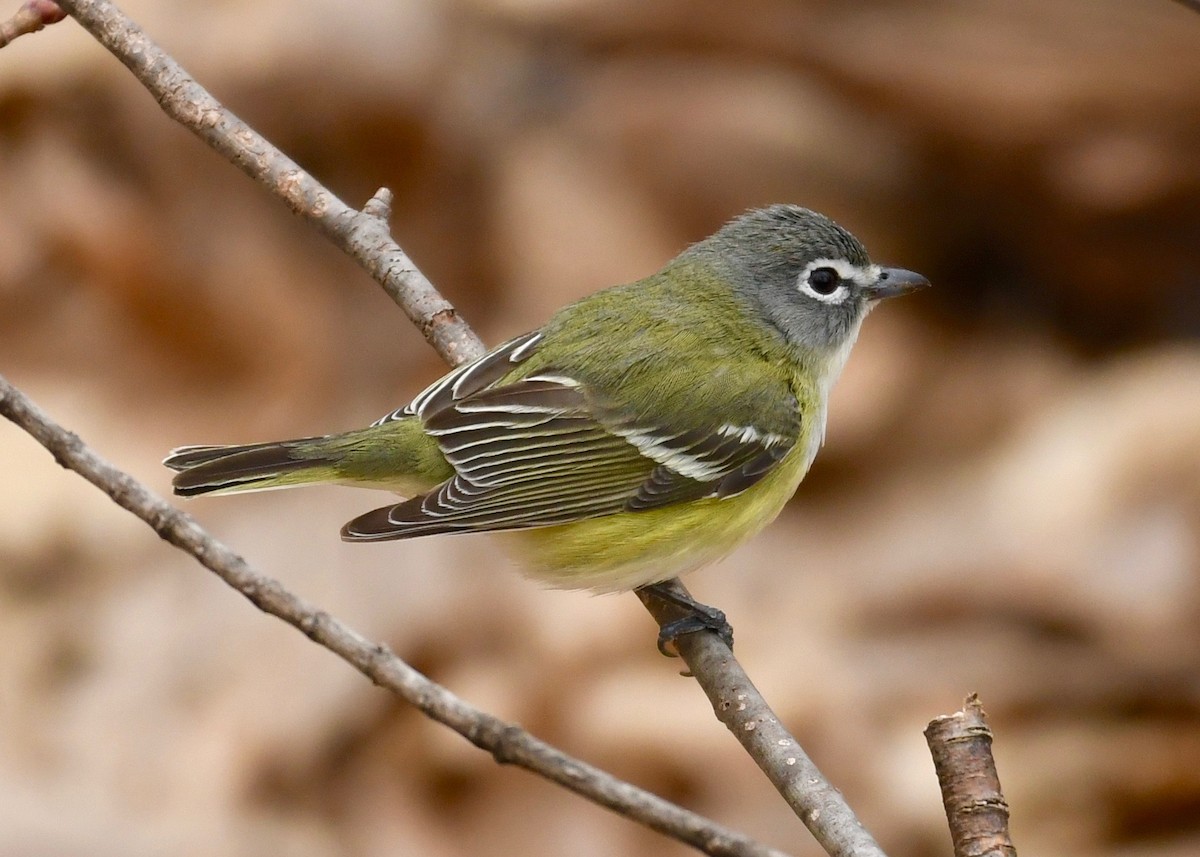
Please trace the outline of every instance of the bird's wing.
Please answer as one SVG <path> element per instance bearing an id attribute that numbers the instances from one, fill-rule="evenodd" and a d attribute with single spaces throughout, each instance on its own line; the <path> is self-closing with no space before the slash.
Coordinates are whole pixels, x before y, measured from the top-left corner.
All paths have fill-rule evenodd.
<path id="1" fill-rule="evenodd" d="M 390 417 L 418 416 L 458 473 L 429 493 L 360 516 L 343 527 L 343 537 L 350 540 L 396 539 L 437 533 L 520 529 L 558 524 L 625 511 L 641 511 L 701 498 L 735 496 L 759 481 L 794 447 L 801 430 L 795 397 L 785 383 L 756 397 L 779 403 L 756 419 L 757 425 L 734 425 L 711 411 L 728 400 L 729 389 L 696 390 L 696 407 L 684 424 L 677 414 L 630 413 L 613 403 L 614 399 L 566 371 L 542 368 L 509 383 L 504 377 L 537 347 L 538 334 L 532 334 L 499 347 L 479 361 L 457 370 L 419 395 L 408 408 Z"/>
<path id="2" fill-rule="evenodd" d="M 373 425 L 380 425 L 390 421 L 418 417 L 424 420 L 429 416 L 494 385 L 530 356 L 541 341 L 543 334 L 538 330 L 514 338 L 496 347 L 481 357 L 456 368 L 435 382 L 419 394 L 409 403 L 377 420 Z"/>

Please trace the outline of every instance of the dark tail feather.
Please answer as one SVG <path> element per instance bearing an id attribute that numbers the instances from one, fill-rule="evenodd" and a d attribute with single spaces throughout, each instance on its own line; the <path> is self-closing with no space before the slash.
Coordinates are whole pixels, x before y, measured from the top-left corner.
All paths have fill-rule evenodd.
<path id="1" fill-rule="evenodd" d="M 321 438 L 307 438 L 298 440 L 226 446 L 205 445 L 180 447 L 172 451 L 162 463 L 179 473 L 173 479 L 174 494 L 185 497 L 213 493 L 231 493 L 290 487 L 317 482 L 329 481 L 335 476 L 330 459 L 314 454 L 314 442 Z"/>

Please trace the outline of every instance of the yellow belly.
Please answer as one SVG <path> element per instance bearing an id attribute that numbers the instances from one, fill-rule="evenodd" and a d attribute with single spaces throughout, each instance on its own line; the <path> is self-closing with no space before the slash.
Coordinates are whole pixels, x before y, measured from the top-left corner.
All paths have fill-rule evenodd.
<path id="1" fill-rule="evenodd" d="M 768 475 L 742 494 L 723 499 L 711 498 L 645 511 L 622 513 L 556 526 L 507 533 L 528 576 L 552 588 L 589 589 L 598 592 L 623 591 L 675 577 L 715 561 L 766 526 L 779 514 L 808 469 L 812 456 L 804 441 Z"/>

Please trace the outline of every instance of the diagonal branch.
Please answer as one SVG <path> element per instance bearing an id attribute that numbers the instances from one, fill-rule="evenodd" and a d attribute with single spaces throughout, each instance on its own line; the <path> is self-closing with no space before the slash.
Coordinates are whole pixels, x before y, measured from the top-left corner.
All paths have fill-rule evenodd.
<path id="1" fill-rule="evenodd" d="M 255 570 L 242 557 L 204 531 L 193 518 L 162 499 L 132 477 L 100 458 L 76 435 L 56 423 L 0 375 L 0 414 L 19 426 L 50 451 L 61 466 L 80 474 L 119 505 L 150 525 L 161 538 L 189 554 L 264 611 L 297 628 L 314 641 L 338 655 L 377 684 L 389 690 L 491 754 L 502 764 L 513 764 L 533 772 L 622 815 L 716 857 L 782 857 L 786 855 L 621 780 L 542 741 L 521 728 L 475 708 L 412 668 L 383 645 L 369 640 L 334 617 L 288 591 L 279 582 Z"/>
<path id="2" fill-rule="evenodd" d="M 681 636 L 676 642 L 680 655 L 708 697 L 718 718 L 738 740 L 827 853 L 836 857 L 884 857 L 882 850 L 849 807 L 842 795 L 821 772 L 799 743 L 783 725 L 749 678 L 729 648 L 716 634 L 699 633 Z M 661 625 L 681 617 L 680 608 L 639 592 L 645 606 Z M 686 590 L 676 579 L 670 583 L 686 594 Z"/>
<path id="3" fill-rule="evenodd" d="M 131 71 L 171 117 L 268 190 L 367 270 L 419 329 L 440 356 L 454 366 L 483 354 L 483 343 L 390 236 L 387 224 L 377 217 L 353 209 L 316 181 L 312 176 L 214 98 L 116 6 L 106 0 L 69 0 L 58 4 Z"/>
<path id="4" fill-rule="evenodd" d="M 134 73 L 167 113 L 272 192 L 364 267 L 385 288 L 444 360 L 455 366 L 484 352 L 481 342 L 390 236 L 386 222 L 387 194 L 383 191 L 361 212 L 349 207 L 217 101 L 109 0 L 59 0 L 61 6 Z M 882 857 L 883 853 L 838 792 L 823 776 L 781 724 L 725 645 L 712 634 L 694 634 L 680 641 L 680 654 L 714 706 L 717 716 L 729 727 L 828 853 L 837 857 Z M 336 620 L 315 611 L 294 623 L 317 641 L 328 646 L 324 629 Z M 165 519 L 184 521 L 179 532 L 193 535 L 200 528 L 181 513 L 164 504 L 154 514 Z M 671 608 L 653 599 L 646 606 L 660 624 L 673 618 Z M 262 582 L 238 587 L 239 576 L 223 577 L 257 604 Z M 186 538 L 181 546 L 204 562 L 212 546 L 193 548 Z M 269 590 L 289 604 L 300 603 L 272 581 Z M 245 562 L 223 548 L 241 569 Z M 378 682 L 380 673 L 359 667 Z M 298 614 L 279 612 L 263 607 L 281 618 Z"/>

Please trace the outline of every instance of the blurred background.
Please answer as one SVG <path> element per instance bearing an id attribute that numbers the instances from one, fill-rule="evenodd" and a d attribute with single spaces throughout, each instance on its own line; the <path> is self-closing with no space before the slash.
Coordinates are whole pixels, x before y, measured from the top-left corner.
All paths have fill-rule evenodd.
<path id="1" fill-rule="evenodd" d="M 565 301 L 647 273 L 745 208 L 787 200 L 826 212 L 860 236 L 877 259 L 926 273 L 937 288 L 874 313 L 834 396 L 826 450 L 780 521 L 742 550 L 688 579 L 695 596 L 729 612 L 743 665 L 893 857 L 950 853 L 923 726 L 978 690 L 997 734 L 996 754 L 1022 854 L 1178 857 L 1200 854 L 1200 14 L 1168 0 L 1011 0 L 1005 3 L 782 0 L 365 0 L 354 2 L 127 0 L 125 8 L 213 93 L 353 205 L 384 184 L 397 192 L 393 234 L 489 343 L 536 326 Z M 264 617 L 4 422 L 0 434 L 0 855 L 683 855 L 688 851 L 490 758 L 420 717 L 279 622 Z M 359 427 L 404 402 L 445 368 L 375 283 L 272 198 L 166 118 L 125 70 L 69 20 L 0 51 L 0 371 L 115 464 L 167 493 L 163 453 L 181 443 L 275 439 Z M 332 488 L 188 502 L 186 509 L 259 567 L 397 652 L 468 700 L 632 781 L 800 856 L 820 852 L 711 712 L 698 687 L 654 651 L 654 625 L 634 598 L 544 591 L 517 575 L 486 536 L 349 547 L 337 527 L 382 497 Z"/>

